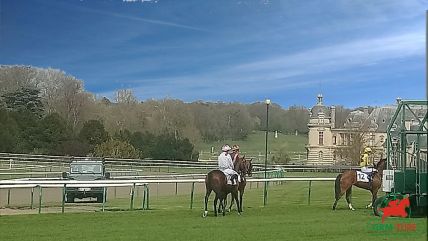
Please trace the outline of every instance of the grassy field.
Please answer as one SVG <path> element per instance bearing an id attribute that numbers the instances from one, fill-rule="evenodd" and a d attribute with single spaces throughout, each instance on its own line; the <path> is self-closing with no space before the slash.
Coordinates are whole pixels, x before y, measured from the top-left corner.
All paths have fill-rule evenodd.
<path id="1" fill-rule="evenodd" d="M 230 145 L 237 144 L 240 146 L 240 151 L 244 154 L 255 155 L 259 154 L 264 155 L 265 149 L 265 132 L 258 131 L 251 134 L 246 139 L 241 141 L 227 140 L 220 142 L 199 143 L 195 145 L 195 149 L 201 152 L 202 150 L 202 154 L 207 153 L 211 151 L 211 147 L 214 147 L 214 153 L 217 154 L 220 150 L 222 145 L 226 143 Z M 307 135 L 285 135 L 278 132 L 278 138 L 274 138 L 274 133 L 270 132 L 268 136 L 268 152 L 276 152 L 282 149 L 289 153 L 298 152 L 302 153 L 305 152 L 305 146 L 308 142 Z"/>
<path id="2" fill-rule="evenodd" d="M 79 213 L 4 216 L 0 216 L 0 234 L 1 240 L 93 240 L 184 240 L 188 241 L 199 240 L 342 240 L 426 240 L 427 218 L 414 219 L 388 218 L 383 225 L 380 218 L 373 216 L 372 211 L 364 208 L 370 198 L 369 192 L 354 187 L 353 203 L 357 210 L 349 211 L 344 200 L 339 201 L 338 210 L 332 212 L 331 207 L 333 200 L 333 187 L 331 182 L 317 182 L 312 184 L 311 202 L 308 206 L 308 183 L 289 182 L 282 185 L 270 186 L 269 191 L 268 205 L 263 207 L 262 188 L 257 188 L 248 189 L 244 201 L 244 213 L 239 217 L 235 211 L 224 216 L 214 217 L 212 211 L 212 195 L 209 205 L 210 212 L 208 218 L 202 218 L 203 202 L 202 194 L 196 194 L 194 209 L 189 209 L 189 195 L 160 197 L 152 196 L 150 200 L 150 210 Z M 395 224 L 416 224 L 416 231 L 396 232 Z M 117 207 L 129 208 L 129 200 L 118 199 L 108 204 Z M 384 227 L 394 228 L 386 231 L 378 229 Z"/>

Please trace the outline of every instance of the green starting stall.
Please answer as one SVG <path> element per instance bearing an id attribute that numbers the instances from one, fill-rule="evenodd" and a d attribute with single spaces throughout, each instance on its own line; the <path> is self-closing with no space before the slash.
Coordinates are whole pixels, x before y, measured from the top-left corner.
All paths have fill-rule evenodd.
<path id="1" fill-rule="evenodd" d="M 387 156 L 387 167 L 383 174 L 383 190 L 388 194 L 377 199 L 374 204 L 374 214 L 380 216 L 384 215 L 382 209 L 389 206 L 390 201 L 409 198 L 410 206 L 406 210 L 410 217 L 425 216 L 427 215 L 427 137 L 428 128 L 427 121 L 427 107 L 428 101 L 424 100 L 397 100 L 398 104 L 396 111 L 392 118 L 387 130 L 387 138 L 386 142 Z"/>

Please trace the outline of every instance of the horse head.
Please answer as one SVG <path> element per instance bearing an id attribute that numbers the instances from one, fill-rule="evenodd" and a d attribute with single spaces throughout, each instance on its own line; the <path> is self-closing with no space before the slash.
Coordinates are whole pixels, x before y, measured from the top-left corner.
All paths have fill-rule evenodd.
<path id="1" fill-rule="evenodd" d="M 251 176 L 252 174 L 252 162 L 251 164 L 252 159 L 246 159 L 244 155 L 243 157 L 238 157 L 235 162 L 235 171 L 236 171 L 243 177 L 246 175 Z"/>
<path id="2" fill-rule="evenodd" d="M 252 158 L 250 159 L 245 159 L 245 167 L 247 175 L 250 177 L 252 176 Z"/>
<path id="3" fill-rule="evenodd" d="M 378 172 L 382 174 L 384 169 L 386 168 L 386 161 L 387 159 L 385 158 L 383 158 L 379 160 L 374 166 L 375 169 L 379 171 Z"/>

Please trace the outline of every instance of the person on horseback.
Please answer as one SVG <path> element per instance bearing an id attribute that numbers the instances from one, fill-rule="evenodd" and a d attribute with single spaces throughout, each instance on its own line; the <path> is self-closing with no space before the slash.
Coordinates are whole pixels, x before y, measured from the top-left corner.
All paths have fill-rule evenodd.
<path id="1" fill-rule="evenodd" d="M 232 153 L 231 157 L 234 164 L 236 160 L 239 156 L 239 153 L 240 147 L 237 145 L 233 145 L 232 148 Z"/>
<path id="2" fill-rule="evenodd" d="M 230 155 L 229 156 L 229 151 L 231 150 L 230 146 L 226 144 L 222 148 L 222 152 L 218 157 L 218 168 L 226 175 L 228 182 L 232 180 L 232 185 L 237 185 L 236 181 L 234 184 L 234 178 L 232 178 L 235 174 L 239 183 L 241 181 L 238 173 L 234 170 L 234 167 L 232 159 Z"/>
<path id="3" fill-rule="evenodd" d="M 361 171 L 367 174 L 369 179 L 369 182 L 371 182 L 372 176 L 375 171 L 377 171 L 377 170 L 373 168 L 373 164 L 371 160 L 370 155 L 372 154 L 372 150 L 370 147 L 366 147 L 364 150 L 363 154 L 362 154 L 360 163 Z"/>

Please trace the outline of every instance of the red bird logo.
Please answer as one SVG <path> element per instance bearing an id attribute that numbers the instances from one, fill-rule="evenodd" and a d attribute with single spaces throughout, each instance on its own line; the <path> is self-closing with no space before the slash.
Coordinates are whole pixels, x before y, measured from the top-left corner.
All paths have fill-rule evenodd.
<path id="1" fill-rule="evenodd" d="M 406 208 L 410 206 L 410 202 L 408 197 L 401 200 L 393 200 L 389 202 L 387 207 L 381 208 L 382 212 L 383 210 L 382 223 L 384 223 L 384 220 L 388 217 L 394 216 L 399 217 L 407 217 L 407 215 Z"/>

